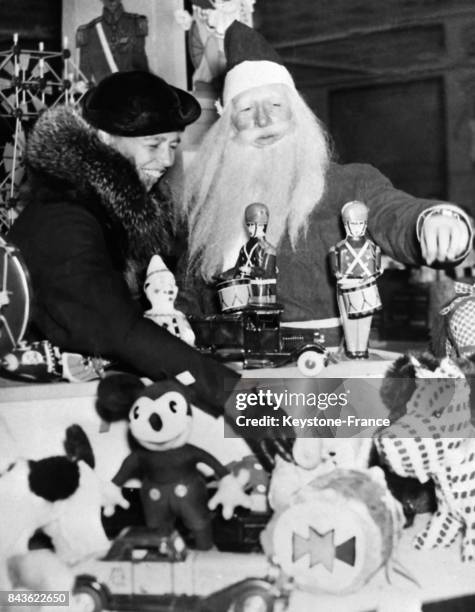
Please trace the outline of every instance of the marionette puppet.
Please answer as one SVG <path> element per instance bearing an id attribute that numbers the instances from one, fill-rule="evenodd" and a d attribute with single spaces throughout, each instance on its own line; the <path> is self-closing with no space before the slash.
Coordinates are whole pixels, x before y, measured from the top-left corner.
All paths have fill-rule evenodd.
<path id="1" fill-rule="evenodd" d="M 177 296 L 178 290 L 174 276 L 166 266 L 159 255 L 153 255 L 148 266 L 146 278 L 144 285 L 144 292 L 152 307 L 144 313 L 144 316 L 150 319 L 174 335 L 178 337 L 190 345 L 194 346 L 195 342 L 195 335 L 184 313 L 175 309 L 175 300 Z"/>
<path id="2" fill-rule="evenodd" d="M 132 478 L 141 478 L 141 498 L 147 527 L 153 529 L 162 539 L 162 551 L 174 559 L 182 559 L 185 553 L 183 541 L 174 528 L 178 517 L 193 536 L 195 548 L 201 550 L 212 548 L 211 511 L 222 503 L 224 518 L 231 518 L 234 508 L 238 505 L 249 508 L 252 500 L 243 492 L 244 484 L 242 475 L 234 476 L 214 457 L 202 449 L 188 443 L 192 427 L 192 408 L 185 388 L 174 380 L 166 380 L 145 386 L 138 377 L 122 374 L 103 379 L 99 384 L 97 406 L 100 416 L 109 422 L 128 418 L 131 452 L 123 462 L 113 481 L 119 488 Z M 218 491 L 210 501 L 204 476 L 197 467 L 198 462 L 210 467 L 219 478 Z"/>
<path id="3" fill-rule="evenodd" d="M 382 307 L 376 282 L 376 278 L 381 274 L 381 255 L 380 248 L 366 235 L 368 215 L 368 208 L 364 203 L 357 201 L 352 201 L 344 204 L 341 213 L 347 237 L 329 250 L 331 269 L 337 280 L 337 297 L 344 333 L 346 355 L 351 358 L 358 359 L 368 358 L 368 343 L 372 319 L 372 315 Z"/>
<path id="4" fill-rule="evenodd" d="M 376 438 L 376 445 L 382 459 L 390 469 L 399 476 L 417 478 L 422 484 L 432 480 L 434 484 L 437 508 L 424 530 L 416 536 L 414 543 L 417 549 L 451 546 L 462 534 L 462 561 L 475 561 L 475 470 L 475 429 L 471 423 L 470 390 L 467 379 L 458 364 L 446 357 L 440 360 L 424 355 L 417 356 L 405 355 L 395 362 L 383 382 L 381 395 L 388 408 L 392 424 L 379 432 Z"/>

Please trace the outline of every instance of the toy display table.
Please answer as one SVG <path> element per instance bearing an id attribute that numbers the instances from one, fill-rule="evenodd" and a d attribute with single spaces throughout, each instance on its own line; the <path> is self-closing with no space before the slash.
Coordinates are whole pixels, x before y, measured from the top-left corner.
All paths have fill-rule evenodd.
<path id="1" fill-rule="evenodd" d="M 119 422 L 106 427 L 97 416 L 94 406 L 97 383 L 72 384 L 68 383 L 43 384 L 14 384 L 5 381 L 0 384 L 0 471 L 18 454 L 33 458 L 39 458 L 57 453 L 61 455 L 65 428 L 74 423 L 81 425 L 89 437 L 96 456 L 97 471 L 105 478 L 111 478 L 128 452 L 125 424 Z M 412 601 L 425 601 L 424 612 L 475 610 L 475 603 L 470 599 L 458 603 L 455 598 L 467 597 L 474 592 L 475 564 L 461 564 L 457 543 L 448 549 L 420 552 L 411 548 L 411 537 L 424 525 L 425 516 L 418 516 L 415 525 L 405 532 L 396 557 L 407 573 L 412 575 L 420 587 L 396 574 L 392 575 L 392 583 L 388 584 L 384 571 L 380 571 L 367 586 L 358 593 L 343 597 L 311 594 L 298 591 L 291 593 L 289 612 L 366 612 L 376 610 L 387 612 L 411 612 Z M 240 458 L 249 451 L 242 439 L 223 439 L 223 422 L 196 411 L 195 423 L 191 442 L 204 447 L 224 463 Z M 377 397 L 381 379 L 390 363 L 397 357 L 397 353 L 374 351 L 371 359 L 366 361 L 345 361 L 331 365 L 321 372 L 320 378 L 364 379 Z M 245 378 L 289 380 L 302 377 L 295 367 L 277 369 L 244 371 Z"/>
<path id="2" fill-rule="evenodd" d="M 128 452 L 125 423 L 120 422 L 105 426 L 96 414 L 95 401 L 97 382 L 83 383 L 49 383 L 45 384 L 21 383 L 0 380 L 0 426 L 0 465 L 10 463 L 12 457 L 23 455 L 34 459 L 43 457 L 47 454 L 63 452 L 62 444 L 65 429 L 75 422 L 84 429 L 90 440 L 96 456 L 97 469 L 102 477 L 111 478 L 116 472 Z M 249 452 L 246 443 L 239 438 L 223 438 L 223 419 L 215 419 L 197 410 L 195 414 L 192 436 L 189 442 L 204 448 L 213 454 L 224 464 L 239 459 Z M 358 379 L 365 378 L 369 384 L 365 386 L 365 393 L 370 393 L 376 406 L 380 381 L 390 363 L 397 357 L 397 353 L 385 351 L 374 351 L 370 360 L 360 361 L 343 361 L 325 368 L 320 374 L 320 378 Z M 314 386 L 316 379 L 303 379 L 296 366 L 290 367 L 242 371 L 243 376 L 251 379 L 264 380 L 270 385 L 273 379 L 279 379 L 279 384 L 285 381 L 292 387 L 292 380 L 298 379 L 299 390 L 302 381 Z"/>

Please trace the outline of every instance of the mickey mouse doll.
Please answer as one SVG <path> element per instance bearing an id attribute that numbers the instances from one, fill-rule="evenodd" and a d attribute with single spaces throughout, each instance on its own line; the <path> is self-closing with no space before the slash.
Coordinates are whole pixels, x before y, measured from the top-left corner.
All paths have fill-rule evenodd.
<path id="1" fill-rule="evenodd" d="M 212 547 L 211 515 L 209 510 L 223 503 L 223 518 L 230 518 L 236 505 L 250 507 L 250 498 L 243 491 L 243 478 L 234 476 L 214 457 L 202 449 L 187 443 L 192 428 L 192 410 L 187 394 L 187 389 L 174 380 L 165 380 L 146 386 L 135 375 L 121 374 L 103 379 L 99 385 L 97 407 L 100 416 L 107 421 L 115 421 L 128 416 L 131 452 L 123 462 L 113 481 L 119 487 L 135 476 L 142 480 L 141 497 L 147 527 L 155 529 L 169 544 L 169 549 L 177 549 L 174 529 L 177 516 L 193 534 L 196 549 L 206 550 Z M 210 466 L 220 479 L 217 494 L 208 502 L 208 494 L 205 481 L 197 467 L 198 462 Z"/>

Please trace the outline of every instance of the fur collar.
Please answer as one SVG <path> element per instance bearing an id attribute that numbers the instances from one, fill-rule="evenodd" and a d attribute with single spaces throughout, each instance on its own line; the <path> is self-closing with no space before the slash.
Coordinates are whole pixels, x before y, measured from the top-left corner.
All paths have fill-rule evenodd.
<path id="1" fill-rule="evenodd" d="M 135 268 L 144 268 L 153 253 L 166 254 L 169 249 L 173 232 L 172 206 L 168 188 L 163 181 L 149 194 L 142 185 L 134 165 L 122 155 L 103 143 L 98 137 L 96 130 L 91 127 L 71 107 L 56 107 L 45 112 L 37 122 L 28 139 L 26 154 L 27 163 L 33 170 L 72 185 L 78 194 L 93 192 L 98 206 L 104 207 L 110 217 L 124 228 L 128 243 L 126 249 L 127 257 Z"/>

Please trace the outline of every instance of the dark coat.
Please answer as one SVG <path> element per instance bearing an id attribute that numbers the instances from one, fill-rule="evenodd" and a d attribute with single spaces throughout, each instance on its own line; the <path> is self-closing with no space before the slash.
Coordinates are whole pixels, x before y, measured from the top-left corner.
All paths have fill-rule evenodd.
<path id="1" fill-rule="evenodd" d="M 8 238 L 20 249 L 30 273 L 34 294 L 32 325 L 42 336 L 63 349 L 90 355 L 98 355 L 118 361 L 153 379 L 165 376 L 174 377 L 187 369 L 195 379 L 194 389 L 198 398 L 214 413 L 220 413 L 224 401 L 239 376 L 215 361 L 207 358 L 143 316 L 143 308 L 132 296 L 131 288 L 137 289 L 136 273 L 144 270 L 152 253 L 170 254 L 170 204 L 163 192 L 145 193 L 133 164 L 98 139 L 96 132 L 72 111 L 64 107 L 47 111 L 38 121 L 28 140 L 27 161 L 29 180 L 25 208 L 13 226 Z"/>

